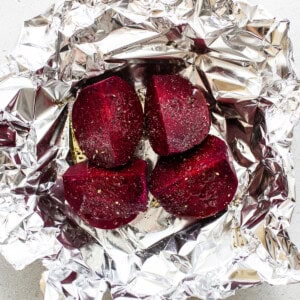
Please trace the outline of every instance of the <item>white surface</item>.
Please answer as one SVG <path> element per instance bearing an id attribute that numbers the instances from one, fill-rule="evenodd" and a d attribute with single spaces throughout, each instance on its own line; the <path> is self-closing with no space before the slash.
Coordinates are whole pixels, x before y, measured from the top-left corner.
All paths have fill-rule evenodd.
<path id="1" fill-rule="evenodd" d="M 55 0 L 0 0 L 0 61 L 12 50 L 17 41 L 18 37 L 23 21 L 32 17 L 38 14 L 47 8 Z M 8 299 L 15 300 L 34 300 L 43 298 L 39 288 L 40 275 L 43 269 L 40 263 L 36 263 L 22 271 L 15 272 L 0 255 L 0 300 L 4 300 Z M 291 21 L 291 35 L 294 46 L 294 52 L 297 69 L 297 72 L 300 76 L 300 36 L 299 32 L 300 20 L 300 0 L 252 0 L 252 3 L 259 3 L 265 7 L 271 13 L 280 19 L 287 18 Z M 258 300 L 262 299 L 275 300 L 296 300 L 300 299 L 300 284 L 289 286 L 279 286 L 274 287 L 266 286 L 261 286 L 237 292 L 237 294 L 229 299 L 233 300 Z M 294 214 L 290 232 L 292 239 L 300 249 L 300 144 L 300 126 L 295 131 L 294 155 L 296 163 L 296 182 L 299 183 L 297 187 L 298 202 Z"/>

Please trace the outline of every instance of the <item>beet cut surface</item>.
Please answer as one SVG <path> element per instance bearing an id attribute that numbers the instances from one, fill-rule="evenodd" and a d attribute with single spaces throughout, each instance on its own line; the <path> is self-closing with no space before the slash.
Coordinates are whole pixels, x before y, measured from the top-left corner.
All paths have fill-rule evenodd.
<path id="1" fill-rule="evenodd" d="M 117 170 L 112 170 L 97 168 L 93 166 L 89 166 L 87 162 L 80 163 L 70 167 L 63 176 L 65 198 L 76 213 L 91 226 L 107 229 L 111 229 L 119 227 L 128 223 L 136 217 L 139 212 L 146 210 L 147 202 L 146 171 L 147 165 L 145 161 L 137 159 L 127 165 L 127 166 Z"/>
<path id="2" fill-rule="evenodd" d="M 81 149 L 87 157 L 89 161 L 98 166 L 108 168 L 118 167 L 127 163 L 133 155 L 136 147 L 141 137 L 143 129 L 143 113 L 141 104 L 133 88 L 125 81 L 117 76 L 113 76 L 83 89 L 79 94 L 73 108 L 72 115 L 72 122 L 75 136 Z"/>
<path id="3" fill-rule="evenodd" d="M 227 148 L 225 143 L 217 137 L 209 135 L 201 145 L 183 154 L 171 157 L 161 157 L 151 175 L 149 186 L 150 191 L 159 201 L 166 211 L 176 216 L 183 217 L 191 217 L 200 219 L 212 216 L 225 209 L 228 204 L 232 200 L 237 188 L 238 183 L 237 178 L 228 161 Z"/>
<path id="4" fill-rule="evenodd" d="M 184 152 L 201 143 L 208 134 L 211 122 L 206 100 L 203 94 L 199 89 L 195 87 L 187 80 L 177 75 L 157 75 L 152 77 L 148 86 L 145 109 L 146 117 L 146 126 L 150 143 L 155 152 L 164 156 Z"/>

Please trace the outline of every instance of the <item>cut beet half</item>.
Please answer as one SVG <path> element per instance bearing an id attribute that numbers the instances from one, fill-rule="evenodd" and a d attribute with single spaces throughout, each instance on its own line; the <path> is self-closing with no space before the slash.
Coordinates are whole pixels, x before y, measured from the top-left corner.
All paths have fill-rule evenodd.
<path id="1" fill-rule="evenodd" d="M 229 162 L 227 152 L 227 146 L 222 140 L 214 136 L 209 135 L 201 145 L 184 154 L 171 157 L 161 157 L 151 175 L 149 187 L 151 193 L 155 196 L 166 211 L 176 216 L 182 217 L 205 218 L 212 216 L 225 209 L 235 195 L 238 183 L 236 175 Z"/>
<path id="2" fill-rule="evenodd" d="M 147 163 L 142 160 L 136 159 L 128 164 L 128 165 L 117 170 L 111 170 L 90 166 L 87 162 L 83 162 L 70 167 L 63 176 L 65 198 L 73 210 L 85 221 L 92 226 L 107 229 L 117 228 L 128 223 L 136 217 L 138 213 L 145 210 L 147 206 L 147 198 L 146 175 Z"/>
<path id="3" fill-rule="evenodd" d="M 73 108 L 72 115 L 72 124 L 74 129 L 74 133 L 80 147 L 91 163 L 104 168 L 111 168 L 125 165 L 132 157 L 142 134 L 143 128 L 143 113 L 141 104 L 133 88 L 125 81 L 117 76 L 113 76 L 83 89 L 79 94 Z"/>
<path id="4" fill-rule="evenodd" d="M 196 87 L 195 87 L 187 80 L 178 75 L 157 75 L 152 77 L 148 86 L 145 109 L 146 117 L 146 126 L 150 143 L 153 149 L 157 154 L 165 156 L 184 152 L 201 143 L 208 134 L 211 122 L 208 106 L 204 94 Z"/>

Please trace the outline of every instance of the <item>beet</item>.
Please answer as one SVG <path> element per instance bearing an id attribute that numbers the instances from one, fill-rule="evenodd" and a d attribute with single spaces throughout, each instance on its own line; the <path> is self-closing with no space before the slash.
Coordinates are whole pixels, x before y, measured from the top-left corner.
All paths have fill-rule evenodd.
<path id="1" fill-rule="evenodd" d="M 73 210 L 85 221 L 92 226 L 107 229 L 117 228 L 128 223 L 136 217 L 139 212 L 146 210 L 147 202 L 146 171 L 147 165 L 145 161 L 137 159 L 128 164 L 128 165 L 117 170 L 109 170 L 89 165 L 86 161 L 70 167 L 63 176 L 64 190 L 65 199 L 67 200 Z"/>
<path id="2" fill-rule="evenodd" d="M 225 143 L 217 137 L 209 135 L 203 143 L 190 151 L 180 155 L 169 157 L 161 157 L 151 175 L 149 186 L 151 193 L 155 196 L 166 211 L 176 216 L 183 217 L 204 218 L 212 216 L 225 209 L 233 197 L 236 191 L 238 183 L 236 175 L 228 161 L 227 148 Z"/>
<path id="3" fill-rule="evenodd" d="M 109 168 L 117 167 L 126 164 L 132 157 L 142 134 L 143 128 L 143 113 L 141 104 L 133 88 L 125 81 L 116 76 L 114 76 L 84 88 L 79 94 L 73 108 L 72 115 L 72 122 L 75 136 L 81 149 L 88 158 L 90 162 L 100 167 Z"/>
<path id="4" fill-rule="evenodd" d="M 150 143 L 153 149 L 157 154 L 165 156 L 178 153 L 184 152 L 201 143 L 208 134 L 211 122 L 206 100 L 203 93 L 199 89 L 195 87 L 187 80 L 177 75 L 157 75 L 152 77 L 148 86 L 145 109 L 146 115 L 146 126 Z"/>

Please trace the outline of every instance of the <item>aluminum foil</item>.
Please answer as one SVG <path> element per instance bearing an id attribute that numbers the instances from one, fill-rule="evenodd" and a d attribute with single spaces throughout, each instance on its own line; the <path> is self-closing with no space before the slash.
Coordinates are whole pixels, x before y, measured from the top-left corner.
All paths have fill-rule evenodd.
<path id="1" fill-rule="evenodd" d="M 265 282 L 272 284 L 286 284 L 300 281 L 300 257 L 287 232 L 295 202 L 293 168 L 290 149 L 294 127 L 300 116 L 300 99 L 299 84 L 293 69 L 292 46 L 288 36 L 289 22 L 277 20 L 258 7 L 241 0 L 58 0 L 47 12 L 25 23 L 18 45 L 0 70 L 0 252 L 17 270 L 41 258 L 47 270 L 43 275 L 45 299 L 100 299 L 111 296 L 115 299 L 184 299 L 191 296 L 207 299 L 225 298 L 233 294 L 236 289 L 245 288 Z M 130 224 L 120 229 L 107 231 L 89 227 L 73 214 L 63 198 L 62 175 L 71 162 L 76 146 L 70 132 L 69 113 L 77 91 L 87 84 L 114 74 L 120 74 L 133 82 L 142 101 L 145 94 L 144 81 L 151 72 L 179 73 L 210 94 L 210 107 L 213 124 L 211 132 L 223 138 L 230 146 L 233 163 L 239 179 L 239 187 L 234 199 L 226 212 L 202 222 L 173 218 L 149 198 L 149 209 Z M 154 166 L 157 158 L 145 138 L 138 147 L 137 154 Z"/>

